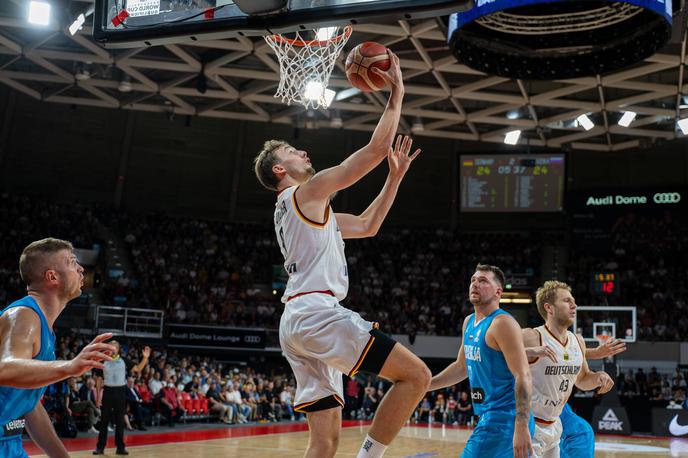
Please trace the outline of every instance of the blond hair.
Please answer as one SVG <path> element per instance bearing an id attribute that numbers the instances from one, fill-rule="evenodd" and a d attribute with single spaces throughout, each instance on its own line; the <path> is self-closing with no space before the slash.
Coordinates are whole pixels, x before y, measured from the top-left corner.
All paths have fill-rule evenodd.
<path id="1" fill-rule="evenodd" d="M 277 149 L 288 144 L 286 141 L 273 139 L 265 142 L 262 149 L 254 159 L 254 171 L 259 182 L 266 188 L 270 190 L 277 191 L 277 186 L 279 182 L 272 169 L 274 165 L 279 162 L 279 158 L 276 153 Z"/>
<path id="2" fill-rule="evenodd" d="M 24 282 L 29 286 L 40 279 L 45 271 L 49 269 L 48 262 L 49 257 L 63 250 L 73 251 L 73 247 L 70 242 L 54 238 L 45 238 L 31 243 L 23 250 L 19 260 L 19 269 L 20 275 Z"/>
<path id="3" fill-rule="evenodd" d="M 557 298 L 557 292 L 560 288 L 571 292 L 571 287 L 566 283 L 554 280 L 550 280 L 545 282 L 536 292 L 536 302 L 538 311 L 545 321 L 547 317 L 547 312 L 544 307 L 544 303 L 554 304 Z"/>

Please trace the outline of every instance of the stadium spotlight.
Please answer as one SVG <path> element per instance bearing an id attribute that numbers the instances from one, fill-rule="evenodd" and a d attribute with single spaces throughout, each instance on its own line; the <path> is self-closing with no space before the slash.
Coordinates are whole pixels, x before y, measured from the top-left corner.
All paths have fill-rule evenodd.
<path id="1" fill-rule="evenodd" d="M 586 114 L 583 114 L 576 118 L 576 119 L 579 125 L 580 125 L 587 131 L 593 128 L 594 127 L 594 123 L 592 121 Z"/>
<path id="2" fill-rule="evenodd" d="M 684 118 L 677 121 L 678 128 L 679 127 L 684 135 L 688 135 L 688 118 Z"/>
<path id="3" fill-rule="evenodd" d="M 43 1 L 33 0 L 29 2 L 28 22 L 32 24 L 42 26 L 46 26 L 50 24 L 51 7 L 50 3 Z"/>
<path id="4" fill-rule="evenodd" d="M 85 17 L 83 13 L 82 13 L 77 16 L 77 17 L 69 27 L 69 31 L 72 36 L 76 34 L 82 27 L 85 22 Z"/>
<path id="5" fill-rule="evenodd" d="M 625 111 L 620 119 L 619 118 L 618 125 L 619 125 L 623 127 L 629 127 L 629 126 L 633 121 L 636 117 L 637 113 L 632 111 L 626 111 L 626 113 Z"/>
<path id="6" fill-rule="evenodd" d="M 416 134 L 424 131 L 424 125 L 421 118 L 418 116 L 416 116 L 411 127 L 411 129 L 412 133 Z"/>
<path id="7" fill-rule="evenodd" d="M 514 131 L 507 132 L 504 138 L 504 143 L 510 145 L 516 145 L 518 142 L 521 135 L 521 130 L 512 130 Z"/>
<path id="8" fill-rule="evenodd" d="M 319 100 L 324 99 L 324 106 L 328 108 L 334 99 L 336 92 L 332 90 L 325 88 L 321 82 L 317 81 L 309 81 L 306 86 L 304 93 L 304 97 L 310 100 Z"/>

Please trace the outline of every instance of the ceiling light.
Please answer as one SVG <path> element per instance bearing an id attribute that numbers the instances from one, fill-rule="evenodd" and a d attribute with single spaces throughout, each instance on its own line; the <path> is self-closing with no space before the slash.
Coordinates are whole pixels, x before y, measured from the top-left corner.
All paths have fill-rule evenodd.
<path id="1" fill-rule="evenodd" d="M 82 27 L 85 22 L 85 17 L 83 13 L 78 15 L 72 24 L 70 25 L 68 30 L 72 36 L 76 34 Z"/>
<path id="2" fill-rule="evenodd" d="M 304 93 L 304 97 L 309 100 L 320 101 L 320 104 L 327 108 L 331 104 L 335 97 L 336 93 L 335 91 L 325 88 L 321 82 L 317 81 L 311 81 L 307 83 Z"/>
<path id="3" fill-rule="evenodd" d="M 32 0 L 29 5 L 28 21 L 32 24 L 36 25 L 45 26 L 49 25 L 50 21 L 51 6 L 48 2 Z"/>
<path id="4" fill-rule="evenodd" d="M 508 111 L 506 115 L 507 119 L 511 120 L 518 119 L 520 116 L 520 112 L 517 108 L 516 110 L 512 110 Z"/>
<path id="5" fill-rule="evenodd" d="M 521 130 L 515 130 L 507 133 L 506 134 L 504 138 L 504 143 L 510 145 L 516 145 L 518 142 L 521 135 Z"/>
<path id="6" fill-rule="evenodd" d="M 629 127 L 629 126 L 637 116 L 637 113 L 636 113 L 632 111 L 626 111 L 618 121 L 618 125 L 622 126 L 623 127 Z"/>
<path id="7" fill-rule="evenodd" d="M 319 28 L 316 33 L 316 40 L 323 41 L 325 41 L 333 37 L 337 30 L 337 27 L 327 27 L 325 28 Z"/>
<path id="8" fill-rule="evenodd" d="M 424 131 L 424 126 L 422 121 L 420 117 L 416 117 L 411 127 L 412 134 L 413 133 L 418 133 Z"/>
<path id="9" fill-rule="evenodd" d="M 678 128 L 679 127 L 684 135 L 688 135 L 688 118 L 684 118 L 677 121 Z"/>
<path id="10" fill-rule="evenodd" d="M 577 119 L 579 125 L 580 125 L 587 131 L 591 129 L 595 126 L 591 119 L 585 114 L 583 114 L 576 118 L 576 121 Z"/>
<path id="11" fill-rule="evenodd" d="M 131 92 L 132 88 L 131 81 L 129 75 L 123 75 L 118 87 L 118 91 L 125 93 Z"/>

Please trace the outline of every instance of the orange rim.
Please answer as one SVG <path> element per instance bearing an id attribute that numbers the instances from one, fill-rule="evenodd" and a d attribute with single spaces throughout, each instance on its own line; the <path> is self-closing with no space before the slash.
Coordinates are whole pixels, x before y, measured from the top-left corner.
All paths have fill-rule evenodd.
<path id="1" fill-rule="evenodd" d="M 333 43 L 339 43 L 342 39 L 347 38 L 352 34 L 352 26 L 347 24 L 344 28 L 342 33 L 334 37 L 327 40 L 314 40 L 304 41 L 300 39 L 290 39 L 278 34 L 272 35 L 269 37 L 273 40 L 280 43 L 287 43 L 293 46 L 306 47 L 304 46 L 315 47 L 328 46 L 326 45 Z"/>

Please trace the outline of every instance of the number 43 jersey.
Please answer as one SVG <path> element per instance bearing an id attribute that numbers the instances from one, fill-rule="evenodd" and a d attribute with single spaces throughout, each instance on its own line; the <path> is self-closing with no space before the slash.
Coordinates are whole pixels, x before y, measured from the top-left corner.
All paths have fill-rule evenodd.
<path id="1" fill-rule="evenodd" d="M 325 209 L 322 223 L 308 219 L 300 210 L 298 200 L 298 185 L 284 189 L 278 196 L 274 216 L 275 229 L 278 243 L 285 260 L 284 267 L 289 276 L 282 302 L 286 303 L 291 297 L 301 294 L 313 292 L 330 292 L 341 302 L 346 296 L 349 284 L 343 239 L 332 210 L 329 206 Z"/>
<path id="2" fill-rule="evenodd" d="M 553 349 L 557 359 L 556 363 L 547 357 L 540 357 L 534 362 L 530 364 L 533 384 L 532 411 L 535 418 L 547 421 L 554 421 L 558 418 L 572 391 L 576 380 L 581 370 L 584 356 L 577 338 L 572 332 L 567 331 L 565 342 L 560 342 L 549 330 L 546 325 L 534 329 L 540 334 L 541 345 L 548 345 Z"/>

